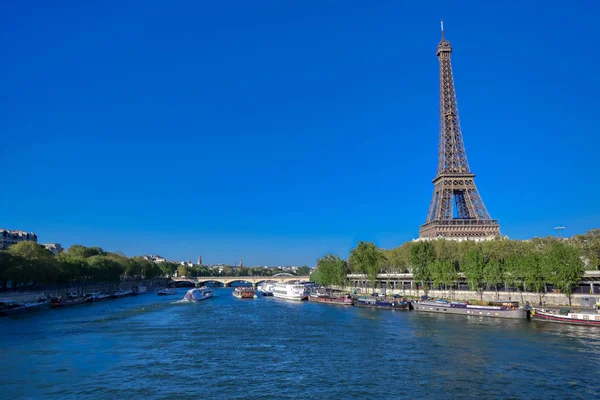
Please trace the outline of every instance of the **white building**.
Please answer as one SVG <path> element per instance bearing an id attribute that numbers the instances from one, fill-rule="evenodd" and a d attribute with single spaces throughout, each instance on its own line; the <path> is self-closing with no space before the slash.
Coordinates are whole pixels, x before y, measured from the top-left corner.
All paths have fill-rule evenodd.
<path id="1" fill-rule="evenodd" d="M 152 261 L 156 263 L 164 262 L 168 261 L 164 257 L 157 255 L 146 255 L 142 257 L 144 258 L 144 259 Z"/>
<path id="2" fill-rule="evenodd" d="M 32 241 L 37 243 L 37 237 L 36 233 L 17 230 L 9 230 L 0 228 L 0 250 L 5 249 L 12 245 L 22 241 Z"/>
<path id="3" fill-rule="evenodd" d="M 61 247 L 61 244 L 57 243 L 47 243 L 49 244 L 45 244 L 41 245 L 44 246 L 47 250 L 51 251 L 55 256 L 65 250 Z"/>

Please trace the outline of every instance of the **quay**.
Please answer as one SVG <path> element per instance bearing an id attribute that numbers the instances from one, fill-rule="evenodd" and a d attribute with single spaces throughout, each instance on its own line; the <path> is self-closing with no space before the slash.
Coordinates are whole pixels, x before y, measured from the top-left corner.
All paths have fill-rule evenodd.
<path id="1" fill-rule="evenodd" d="M 346 286 L 337 288 L 346 291 L 378 292 L 392 295 L 396 294 L 407 297 L 419 297 L 426 294 L 432 297 L 466 301 L 471 300 L 493 301 L 498 300 L 519 300 L 523 305 L 527 301 L 535 305 L 541 302 L 551 306 L 569 305 L 569 298 L 564 294 L 554 291 L 549 284 L 545 292 L 540 293 L 514 290 L 508 287 L 498 291 L 486 290 L 482 292 L 471 291 L 464 276 L 459 273 L 459 279 L 456 283 L 454 288 L 436 288 L 425 291 L 422 287 L 420 282 L 414 280 L 412 273 L 379 273 L 375 282 L 375 287 L 371 287 L 371 283 L 364 274 L 348 274 Z M 600 271 L 592 270 L 585 272 L 575 291 L 571 296 L 571 307 L 578 305 L 587 298 L 595 297 L 600 301 Z"/>

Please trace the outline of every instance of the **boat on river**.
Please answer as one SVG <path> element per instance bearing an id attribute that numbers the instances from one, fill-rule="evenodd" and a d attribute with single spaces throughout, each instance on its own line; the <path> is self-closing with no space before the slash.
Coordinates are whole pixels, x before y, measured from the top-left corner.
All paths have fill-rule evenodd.
<path id="1" fill-rule="evenodd" d="M 50 307 L 62 307 L 76 305 L 81 304 L 87 302 L 87 298 L 85 296 L 81 296 L 73 293 L 74 294 L 68 294 L 65 296 L 60 296 L 52 298 L 49 303 Z"/>
<path id="2" fill-rule="evenodd" d="M 259 285 L 257 289 L 264 296 L 273 296 L 273 289 L 275 285 L 275 282 L 270 281 L 266 281 Z"/>
<path id="3" fill-rule="evenodd" d="M 236 287 L 232 293 L 234 297 L 241 299 L 252 299 L 257 298 L 255 291 L 253 287 L 248 287 L 245 286 L 241 287 Z"/>
<path id="4" fill-rule="evenodd" d="M 308 300 L 308 293 L 306 288 L 304 284 L 300 283 L 291 283 L 279 282 L 274 285 L 273 291 L 273 297 L 282 299 L 299 301 Z"/>
<path id="5" fill-rule="evenodd" d="M 531 312 L 532 319 L 536 321 L 542 321 L 558 323 L 579 325 L 594 326 L 600 327 L 600 314 L 596 312 L 583 311 L 573 312 L 567 309 L 562 309 L 558 311 L 539 309 L 534 308 Z"/>
<path id="6" fill-rule="evenodd" d="M 134 291 L 132 290 L 125 290 L 119 289 L 115 291 L 113 291 L 110 295 L 110 297 L 114 299 L 115 298 L 120 298 L 129 296 L 134 295 Z"/>
<path id="7" fill-rule="evenodd" d="M 166 287 L 168 288 L 164 288 L 159 291 L 158 291 L 157 295 L 161 296 L 172 295 L 176 294 L 177 293 L 177 289 L 176 288 Z"/>
<path id="8" fill-rule="evenodd" d="M 409 303 L 403 299 L 399 298 L 388 298 L 384 296 L 361 296 L 353 299 L 352 304 L 357 307 L 376 308 L 381 309 L 404 310 L 409 310 Z"/>
<path id="9" fill-rule="evenodd" d="M 424 300 L 412 302 L 412 306 L 415 311 L 462 315 L 481 316 L 496 318 L 505 318 L 516 319 L 527 318 L 527 310 L 523 308 L 519 308 L 519 301 L 496 301 L 490 302 L 486 305 L 476 305 L 465 302 L 454 302 L 440 299 L 438 300 Z"/>
<path id="10" fill-rule="evenodd" d="M 41 310 L 49 306 L 49 301 L 45 299 L 39 299 L 38 301 L 32 302 L 17 302 L 13 300 L 6 300 L 0 302 L 0 316 L 9 316 L 32 312 Z"/>
<path id="11" fill-rule="evenodd" d="M 99 291 L 95 291 L 97 292 L 92 292 L 86 293 L 85 298 L 86 296 L 86 302 L 96 302 L 112 298 L 110 294 L 102 293 Z"/>
<path id="12" fill-rule="evenodd" d="M 201 287 L 188 290 L 183 299 L 189 301 L 201 301 L 213 297 L 213 289 L 205 286 Z"/>
<path id="13" fill-rule="evenodd" d="M 311 302 L 315 302 L 328 304 L 339 305 L 344 305 L 351 306 L 353 302 L 352 298 L 349 294 L 337 291 L 330 290 L 326 289 L 317 289 L 309 292 L 308 299 Z"/>
<path id="14" fill-rule="evenodd" d="M 146 286 L 142 285 L 137 285 L 139 286 L 135 286 L 132 288 L 132 292 L 134 295 L 138 295 L 148 293 L 148 290 Z"/>

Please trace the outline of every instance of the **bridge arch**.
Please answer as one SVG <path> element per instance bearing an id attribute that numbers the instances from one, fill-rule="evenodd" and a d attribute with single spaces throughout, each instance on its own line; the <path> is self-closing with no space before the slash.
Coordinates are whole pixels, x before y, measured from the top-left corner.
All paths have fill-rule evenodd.
<path id="1" fill-rule="evenodd" d="M 201 279 L 201 277 L 199 277 L 198 279 L 197 277 L 197 282 L 196 284 L 200 285 L 205 286 L 210 283 L 217 284 L 217 283 L 223 285 L 223 287 L 226 287 L 226 284 L 221 280 L 217 278 L 218 279 Z"/>
<path id="2" fill-rule="evenodd" d="M 245 279 L 231 279 L 224 282 L 224 286 L 227 287 L 231 287 L 231 284 L 236 282 L 249 284 L 251 286 L 256 286 L 256 283 Z"/>
<path id="3" fill-rule="evenodd" d="M 265 281 L 286 282 L 299 280 L 308 281 L 310 277 L 306 276 L 297 276 L 287 273 L 281 273 L 271 276 L 222 276 L 218 277 L 214 276 L 210 277 L 206 276 L 194 278 L 180 277 L 171 278 L 174 285 L 178 287 L 192 287 L 197 284 L 204 285 L 210 282 L 219 283 L 226 287 L 230 287 L 231 283 L 238 282 L 246 282 L 256 287 L 259 284 Z"/>

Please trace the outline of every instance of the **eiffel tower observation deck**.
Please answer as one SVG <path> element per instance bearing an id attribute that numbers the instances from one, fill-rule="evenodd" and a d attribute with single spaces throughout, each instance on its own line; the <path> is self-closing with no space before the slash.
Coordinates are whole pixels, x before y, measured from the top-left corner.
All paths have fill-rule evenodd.
<path id="1" fill-rule="evenodd" d="M 467 159 L 459 119 L 451 62 L 452 48 L 450 42 L 445 39 L 442 20 L 442 37 L 436 52 L 440 67 L 440 125 L 438 163 L 437 174 L 433 181 L 434 189 L 426 221 L 419 229 L 419 239 L 432 239 L 441 238 L 457 240 L 487 240 L 492 239 L 500 235 L 500 228 L 497 220 L 492 220 L 474 182 L 475 175 L 471 172 Z"/>

